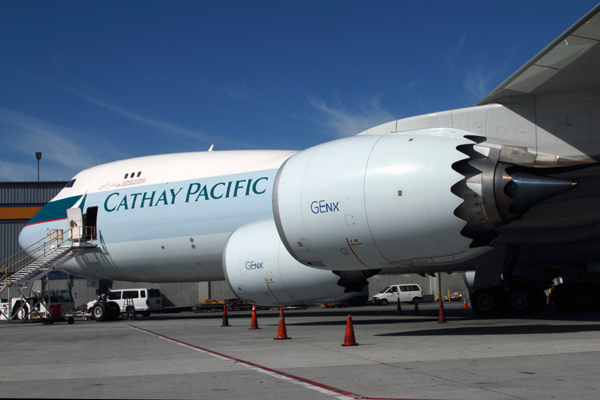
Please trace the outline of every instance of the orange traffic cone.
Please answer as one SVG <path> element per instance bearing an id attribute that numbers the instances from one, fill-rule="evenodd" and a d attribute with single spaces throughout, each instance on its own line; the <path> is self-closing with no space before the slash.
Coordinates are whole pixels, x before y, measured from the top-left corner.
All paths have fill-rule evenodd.
<path id="1" fill-rule="evenodd" d="M 439 305 L 440 303 L 439 312 L 439 318 L 438 323 L 445 323 L 447 322 L 445 318 L 444 311 L 443 302 L 441 298 L 440 297 Z"/>
<path id="2" fill-rule="evenodd" d="M 252 314 L 251 328 L 249 328 L 249 330 L 260 329 L 258 326 L 256 311 L 255 306 L 253 303 Z"/>
<path id="3" fill-rule="evenodd" d="M 402 315 L 402 312 L 401 303 L 399 299 L 397 305 L 396 315 Z"/>
<path id="4" fill-rule="evenodd" d="M 347 322 L 345 337 L 344 344 L 343 342 L 342 346 L 356 346 L 360 344 L 356 343 L 355 337 L 354 333 L 352 320 L 350 315 L 348 315 Z"/>
<path id="5" fill-rule="evenodd" d="M 226 305 L 224 305 L 223 310 L 223 319 L 221 327 L 228 327 L 232 325 L 229 325 L 228 320 Z"/>
<path id="6" fill-rule="evenodd" d="M 291 338 L 287 336 L 287 334 L 284 317 L 283 308 L 284 307 L 280 307 L 280 316 L 278 328 L 278 334 L 277 338 L 274 338 L 274 340 L 280 340 L 291 339 Z"/>
<path id="7" fill-rule="evenodd" d="M 420 315 L 420 313 L 418 303 L 415 303 L 414 305 L 414 309 L 415 315 Z"/>
<path id="8" fill-rule="evenodd" d="M 469 308 L 468 307 L 467 300 L 465 296 L 464 298 L 463 309 Z"/>

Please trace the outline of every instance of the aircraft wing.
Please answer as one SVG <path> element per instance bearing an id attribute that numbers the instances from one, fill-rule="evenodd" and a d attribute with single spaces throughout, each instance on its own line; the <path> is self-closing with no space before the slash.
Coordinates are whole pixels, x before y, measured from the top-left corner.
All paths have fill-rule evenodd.
<path id="1" fill-rule="evenodd" d="M 526 95 L 540 95 L 553 93 L 580 92 L 600 90 L 600 26 L 600 3 L 577 22 L 495 89 L 480 101 L 477 105 L 483 105 L 501 101 L 507 98 Z"/>

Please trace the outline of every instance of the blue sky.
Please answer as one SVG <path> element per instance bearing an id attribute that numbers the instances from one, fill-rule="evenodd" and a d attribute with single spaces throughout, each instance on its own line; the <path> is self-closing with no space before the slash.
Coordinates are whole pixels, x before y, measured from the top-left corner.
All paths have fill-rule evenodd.
<path id="1" fill-rule="evenodd" d="M 256 1 L 91 1 L 0 1 L 0 181 L 32 181 L 37 179 L 36 151 L 42 151 L 40 180 L 67 180 L 84 168 L 120 159 L 154 154 L 207 150 L 213 143 L 216 150 L 247 149 L 304 149 L 323 142 L 351 135 L 390 120 L 473 105 L 597 4 L 593 1 L 357 1 L 350 0 Z"/>

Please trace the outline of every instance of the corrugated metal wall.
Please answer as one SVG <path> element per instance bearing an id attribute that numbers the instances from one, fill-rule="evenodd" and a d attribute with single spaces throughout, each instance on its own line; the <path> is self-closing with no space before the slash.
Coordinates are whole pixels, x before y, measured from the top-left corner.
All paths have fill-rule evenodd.
<path id="1" fill-rule="evenodd" d="M 4 260 L 21 250 L 20 246 L 18 244 L 18 236 L 21 230 L 26 223 L 24 221 L 19 223 L 0 223 L 0 261 Z"/>
<path id="2" fill-rule="evenodd" d="M 0 182 L 0 204 L 4 205 L 11 204 L 44 204 L 49 202 L 66 184 L 66 182 L 40 182 L 39 184 L 36 182 Z"/>
<path id="3" fill-rule="evenodd" d="M 68 182 L 0 182 L 0 206 L 15 205 L 42 205 L 48 203 Z M 21 221 L 0 221 L 0 262 L 10 257 L 21 250 L 18 244 L 18 236 L 21 230 L 28 221 L 23 220 Z"/>

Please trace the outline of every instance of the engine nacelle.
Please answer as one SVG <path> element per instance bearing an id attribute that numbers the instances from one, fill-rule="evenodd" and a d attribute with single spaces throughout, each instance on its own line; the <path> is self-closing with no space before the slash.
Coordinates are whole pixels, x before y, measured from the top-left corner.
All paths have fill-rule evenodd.
<path id="1" fill-rule="evenodd" d="M 315 267 L 334 270 L 354 270 L 377 269 L 400 265 L 405 262 L 452 262 L 457 255 L 468 250 L 471 239 L 460 234 L 466 222 L 453 213 L 464 200 L 452 193 L 451 187 L 466 177 L 452 169 L 452 164 L 469 157 L 456 149 L 462 145 L 473 145 L 473 141 L 465 137 L 473 133 L 454 129 L 439 128 L 412 132 L 392 133 L 381 136 L 356 136 L 327 143 L 305 150 L 293 156 L 281 167 L 275 182 L 273 198 L 275 220 L 279 234 L 288 251 L 300 262 Z"/>
<path id="2" fill-rule="evenodd" d="M 330 302 L 342 300 L 353 296 L 357 292 L 349 292 L 347 287 L 338 285 L 341 276 L 331 272 L 308 267 L 297 262 L 282 245 L 273 220 L 263 220 L 243 226 L 235 231 L 230 237 L 225 247 L 223 258 L 223 266 L 226 280 L 230 288 L 235 295 L 246 302 L 269 306 L 277 306 L 313 302 Z"/>

